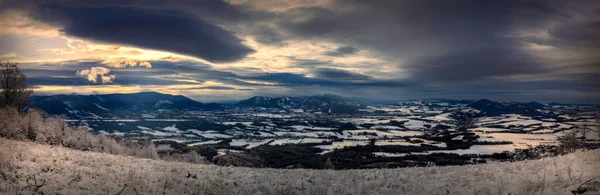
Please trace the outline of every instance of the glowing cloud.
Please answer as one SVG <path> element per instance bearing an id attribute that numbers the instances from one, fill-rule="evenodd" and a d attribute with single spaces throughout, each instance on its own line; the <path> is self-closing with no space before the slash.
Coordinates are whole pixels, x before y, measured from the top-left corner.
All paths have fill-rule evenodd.
<path id="1" fill-rule="evenodd" d="M 110 63 L 108 65 L 115 68 L 122 68 L 135 67 L 139 67 L 152 68 L 152 66 L 150 62 L 146 61 L 132 60 L 128 59 L 123 61 Z"/>
<path id="2" fill-rule="evenodd" d="M 17 57 L 17 54 L 13 52 L 9 52 L 11 53 L 2 54 L 1 53 L 0 58 L 13 58 Z"/>
<path id="3" fill-rule="evenodd" d="M 111 72 L 110 69 L 102 67 L 91 67 L 93 68 L 77 71 L 77 75 L 88 78 L 87 79 L 87 80 L 93 83 L 101 83 L 103 84 L 112 83 L 113 81 L 116 77 L 114 74 L 108 74 Z"/>

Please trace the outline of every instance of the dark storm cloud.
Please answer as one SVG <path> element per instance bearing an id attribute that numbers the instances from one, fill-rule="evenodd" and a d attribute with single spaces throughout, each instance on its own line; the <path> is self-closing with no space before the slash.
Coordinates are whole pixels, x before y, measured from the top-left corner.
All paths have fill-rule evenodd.
<path id="1" fill-rule="evenodd" d="M 208 21 L 234 21 L 241 20 L 249 15 L 243 10 L 225 1 L 221 0 L 184 1 L 153 0 L 88 0 L 84 1 L 76 0 L 60 0 L 61 5 L 73 7 L 106 7 L 137 8 L 157 10 L 177 10 L 196 15 Z"/>
<path id="2" fill-rule="evenodd" d="M 439 1 L 340 0 L 324 6 L 301 6 L 280 12 L 271 12 L 244 5 L 235 5 L 221 0 L 193 1 L 129 0 L 123 1 L 79 1 L 63 0 L 61 6 L 49 6 L 36 14 L 40 20 L 61 26 L 66 34 L 98 41 L 116 43 L 186 54 L 216 62 L 229 62 L 241 59 L 251 52 L 236 35 L 251 37 L 260 44 L 267 44 L 271 47 L 294 46 L 294 41 L 318 45 L 322 42 L 339 46 L 326 52 L 316 53 L 317 57 L 297 55 L 293 52 L 275 54 L 279 56 L 288 56 L 290 67 L 305 73 L 291 72 L 267 73 L 260 69 L 221 69 L 194 61 L 152 60 L 153 69 L 111 69 L 117 76 L 113 84 L 189 83 L 181 80 L 212 81 L 239 86 L 281 86 L 293 89 L 299 93 L 310 92 L 316 86 L 322 86 L 324 91 L 337 91 L 354 97 L 353 92 L 393 98 L 413 93 L 414 98 L 427 97 L 477 98 L 502 96 L 511 99 L 521 94 L 549 95 L 543 91 L 598 93 L 597 79 L 600 65 L 600 12 L 593 1 L 530 0 L 483 1 L 477 0 Z M 82 63 L 73 67 L 62 66 L 54 74 L 61 77 L 44 77 L 43 72 L 36 72 L 32 79 L 34 83 L 68 83 L 69 72 L 101 65 L 110 68 L 106 65 L 94 62 Z M 526 47 L 530 43 L 561 49 L 556 55 L 571 54 L 578 56 L 575 60 L 568 59 L 557 63 L 551 59 L 556 56 L 536 54 Z M 369 62 L 344 64 L 341 58 L 353 55 L 373 59 Z M 86 85 L 86 79 L 78 78 L 71 81 L 75 85 Z M 212 90 L 244 90 L 240 88 L 220 87 Z M 362 74 L 341 69 L 359 69 Z M 581 68 L 570 75 L 571 67 Z M 580 69 L 590 70 L 583 75 Z M 56 69 L 52 65 L 44 69 Z M 547 77 L 538 80 L 539 75 Z M 235 32 L 224 31 L 221 27 Z M 585 11 L 590 6 L 593 11 Z M 397 74 L 397 78 L 388 79 Z"/>
<path id="3" fill-rule="evenodd" d="M 317 7 L 299 8 L 284 13 L 282 19 L 277 21 L 281 29 L 296 37 L 326 39 L 367 48 L 384 53 L 388 59 L 402 58 L 404 63 L 399 64 L 399 68 L 405 69 L 410 72 L 413 79 L 437 80 L 441 81 L 478 79 L 500 75 L 528 73 L 543 70 L 543 66 L 535 62 L 530 55 L 521 51 L 522 40 L 504 36 L 522 27 L 534 28 L 543 27 L 549 19 L 566 17 L 544 1 L 514 1 L 488 2 L 472 0 L 454 2 L 438 1 L 392 1 L 374 0 L 372 1 L 339 1 L 329 8 Z M 330 55 L 337 56 L 357 52 L 353 49 L 341 47 L 336 51 L 329 52 Z M 305 16 L 306 20 L 293 20 L 298 16 Z"/>
<path id="4" fill-rule="evenodd" d="M 351 80 L 355 81 L 368 80 L 374 79 L 371 76 L 339 69 L 325 68 L 318 68 L 313 72 L 317 77 L 326 79 L 339 80 Z"/>
<path id="5" fill-rule="evenodd" d="M 325 66 L 329 67 L 333 66 L 337 66 L 330 60 L 323 60 L 305 59 L 301 59 L 293 57 L 288 57 L 289 60 L 292 61 L 292 67 L 307 68 L 313 68 Z"/>
<path id="6" fill-rule="evenodd" d="M 329 69 L 319 69 L 315 71 L 316 77 L 308 77 L 304 74 L 286 73 L 273 73 L 241 77 L 243 79 L 273 83 L 279 86 L 286 86 L 290 87 L 297 86 L 314 86 L 335 87 L 344 88 L 367 87 L 385 88 L 396 87 L 416 87 L 420 85 L 414 81 L 406 80 L 384 80 L 376 79 L 366 75 L 341 70 Z M 339 78 L 334 78 L 330 76 L 336 76 Z"/>
<path id="7" fill-rule="evenodd" d="M 354 54 L 358 52 L 360 50 L 354 47 L 348 46 L 341 46 L 343 47 L 338 47 L 338 48 L 332 51 L 326 52 L 325 55 L 337 57 L 342 57 L 342 56 Z"/>
<path id="8" fill-rule="evenodd" d="M 311 73 L 315 77 L 309 77 L 305 74 L 289 73 L 255 73 L 243 75 L 239 75 L 234 73 L 216 69 L 209 65 L 194 61 L 183 60 L 179 61 L 159 60 L 149 62 L 153 65 L 151 69 L 141 68 L 113 68 L 99 61 L 71 61 L 56 63 L 36 64 L 36 68 L 25 68 L 24 71 L 28 76 L 28 84 L 35 86 L 40 85 L 70 85 L 74 86 L 89 85 L 98 85 L 98 83 L 91 83 L 84 78 L 76 76 L 76 72 L 80 70 L 99 66 L 109 68 L 116 77 L 110 84 L 119 85 L 163 85 L 186 84 L 196 84 L 211 81 L 239 86 L 255 87 L 266 86 L 285 86 L 289 87 L 300 86 L 310 86 L 314 85 L 336 87 L 384 87 L 417 86 L 415 82 L 403 80 L 379 80 L 367 75 L 362 74 L 339 69 L 327 68 L 315 68 Z M 244 88 L 203 87 L 190 89 L 234 90 L 252 90 Z M 54 67 L 53 69 L 47 70 L 39 67 Z M 30 63 L 25 65 L 32 66 Z"/>
<path id="9" fill-rule="evenodd" d="M 264 44 L 277 44 L 282 43 L 283 39 L 279 33 L 275 30 L 269 27 L 265 26 L 258 26 L 253 28 L 256 29 L 252 31 L 252 34 L 258 35 L 260 36 L 255 36 L 257 41 Z"/>
<path id="10" fill-rule="evenodd" d="M 244 88 L 240 89 L 238 88 L 222 86 L 203 86 L 205 87 L 201 87 L 185 88 L 188 90 L 201 90 L 205 89 L 212 90 L 235 90 L 250 91 L 254 89 Z"/>
<path id="11" fill-rule="evenodd" d="M 405 65 L 404 68 L 414 79 L 418 79 L 424 82 L 449 81 L 473 81 L 490 77 L 505 76 L 524 74 L 542 73 L 546 72 L 537 62 L 528 55 L 516 53 L 508 48 L 493 50 L 491 48 L 487 49 L 468 51 L 458 51 L 439 56 L 431 56 L 427 58 L 420 58 Z"/>
<path id="12" fill-rule="evenodd" d="M 42 6 L 41 10 L 33 15 L 36 19 L 61 26 L 63 32 L 69 35 L 103 42 L 130 45 L 139 47 L 173 52 L 193 56 L 213 62 L 230 62 L 239 60 L 254 51 L 243 44 L 241 40 L 230 32 L 190 14 L 179 11 L 151 10 L 132 8 L 102 7 L 98 8 L 90 7 L 66 7 L 58 5 Z"/>
<path id="13" fill-rule="evenodd" d="M 289 86 L 312 85 L 332 85 L 336 83 L 335 81 L 330 81 L 321 79 L 311 78 L 306 77 L 304 74 L 288 73 L 269 73 L 267 74 L 257 75 L 244 77 L 244 79 L 259 81 L 268 82 L 273 83 L 277 85 Z"/>
<path id="14" fill-rule="evenodd" d="M 56 77 L 40 76 L 38 77 L 31 77 L 27 79 L 27 84 L 30 86 L 34 86 L 32 87 L 43 85 L 54 85 L 73 86 L 79 86 L 90 85 L 90 83 L 87 79 L 83 78 L 79 78 L 73 77 L 75 78 Z"/>
<path id="15" fill-rule="evenodd" d="M 574 22 L 569 23 L 562 27 L 553 29 L 549 32 L 550 36 L 557 38 L 552 41 L 547 41 L 552 45 L 573 47 L 593 48 L 600 49 L 600 19 L 595 20 Z M 597 14 L 600 15 L 600 13 Z"/>

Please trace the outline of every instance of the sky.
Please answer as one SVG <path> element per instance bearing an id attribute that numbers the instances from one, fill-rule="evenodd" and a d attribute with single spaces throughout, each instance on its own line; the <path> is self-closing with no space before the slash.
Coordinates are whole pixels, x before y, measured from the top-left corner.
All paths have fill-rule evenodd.
<path id="1" fill-rule="evenodd" d="M 410 1 L 368 0 L 228 0 L 178 1 L 156 0 L 0 0 L 0 61 L 18 62 L 28 77 L 28 83 L 38 95 L 54 94 L 127 93 L 146 91 L 183 95 L 202 102 L 239 100 L 254 96 L 302 96 L 328 93 L 349 97 L 379 100 L 399 100 L 433 98 L 464 99 L 488 99 L 506 101 L 520 101 L 600 103 L 600 0 L 565 1 L 561 0 L 509 0 L 497 1 L 463 0 L 454 1 L 438 0 Z"/>

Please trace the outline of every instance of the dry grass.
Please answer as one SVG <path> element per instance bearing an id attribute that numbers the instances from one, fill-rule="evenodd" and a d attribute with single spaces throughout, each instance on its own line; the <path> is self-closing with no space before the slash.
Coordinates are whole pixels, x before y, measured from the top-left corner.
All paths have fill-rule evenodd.
<path id="1" fill-rule="evenodd" d="M 78 151 L 65 148 L 10 140 L 0 138 L 0 194 L 33 193 L 58 194 L 509 194 L 569 194 L 582 183 L 594 177 L 600 177 L 600 150 L 578 152 L 564 156 L 528 161 L 466 166 L 358 170 L 337 171 L 333 170 L 310 170 L 260 169 L 215 166 L 145 159 L 100 153 Z M 600 194 L 597 190 L 600 186 L 593 186 L 586 194 Z M 585 185 L 599 185 L 595 180 Z"/>

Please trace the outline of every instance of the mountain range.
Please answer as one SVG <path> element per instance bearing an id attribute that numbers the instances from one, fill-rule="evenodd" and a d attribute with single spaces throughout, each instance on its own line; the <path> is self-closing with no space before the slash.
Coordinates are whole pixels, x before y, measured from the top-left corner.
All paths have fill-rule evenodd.
<path id="1" fill-rule="evenodd" d="M 358 113 L 360 108 L 366 108 L 366 104 L 331 94 L 326 94 L 322 95 L 318 95 L 305 97 L 268 97 L 256 96 L 239 102 L 233 105 L 239 107 L 254 107 L 275 108 L 289 110 L 304 110 L 316 112 L 341 113 L 346 113 L 350 114 L 354 113 Z"/>
<path id="2" fill-rule="evenodd" d="M 244 100 L 238 102 L 232 105 L 228 104 L 210 103 L 200 103 L 181 95 L 175 95 L 163 94 L 155 92 L 139 92 L 141 93 L 121 94 L 106 94 L 78 95 L 74 94 L 68 95 L 64 95 L 34 96 L 30 98 L 27 108 L 37 108 L 54 115 L 65 115 L 69 117 L 92 116 L 96 115 L 101 116 L 117 116 L 124 113 L 131 113 L 143 111 L 152 111 L 161 109 L 174 110 L 193 110 L 204 111 L 219 110 L 235 108 L 273 108 L 291 111 L 305 111 L 318 112 L 341 113 L 358 113 L 360 108 L 366 108 L 365 104 L 354 101 L 338 96 L 329 94 L 303 97 L 267 97 L 257 96 Z"/>
<path id="3" fill-rule="evenodd" d="M 317 112 L 341 114 L 351 114 L 362 113 L 361 109 L 367 108 L 368 103 L 331 94 L 297 97 L 271 97 L 257 96 L 231 104 L 209 103 L 201 103 L 181 95 L 173 95 L 154 92 L 139 92 L 141 93 L 121 94 L 64 95 L 32 96 L 27 108 L 37 108 L 54 115 L 65 115 L 71 118 L 75 118 L 83 116 L 117 116 L 144 111 L 171 110 L 211 111 L 215 110 L 261 108 L 259 109 L 278 109 L 293 112 Z M 541 114 L 539 110 L 547 106 L 536 102 L 525 103 L 513 102 L 496 102 L 485 99 L 476 101 L 466 100 L 435 100 L 452 104 L 457 103 L 466 104 L 473 108 L 482 111 L 483 115 L 491 116 L 512 113 L 534 116 Z"/>

